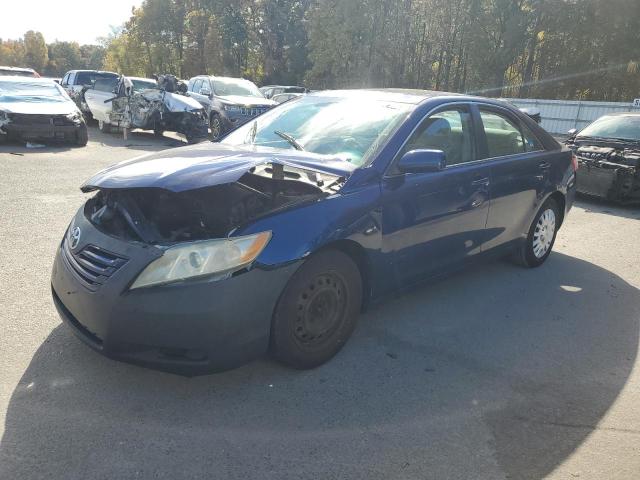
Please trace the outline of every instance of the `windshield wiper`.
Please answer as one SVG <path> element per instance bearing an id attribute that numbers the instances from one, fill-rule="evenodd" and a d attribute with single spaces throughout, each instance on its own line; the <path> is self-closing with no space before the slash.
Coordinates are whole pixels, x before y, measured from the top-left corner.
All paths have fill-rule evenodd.
<path id="1" fill-rule="evenodd" d="M 297 150 L 302 151 L 304 151 L 304 147 L 298 142 L 296 140 L 294 137 L 286 133 L 277 130 L 272 133 L 274 133 L 285 140 Z"/>

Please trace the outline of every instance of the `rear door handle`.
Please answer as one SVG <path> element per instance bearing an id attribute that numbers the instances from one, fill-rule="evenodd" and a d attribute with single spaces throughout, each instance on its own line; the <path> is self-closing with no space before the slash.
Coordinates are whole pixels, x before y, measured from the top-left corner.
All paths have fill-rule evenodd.
<path id="1" fill-rule="evenodd" d="M 483 177 L 485 178 L 480 178 L 473 181 L 472 180 L 472 185 L 475 186 L 489 186 L 490 182 L 489 178 L 487 177 Z"/>
<path id="2" fill-rule="evenodd" d="M 545 170 L 547 170 L 551 168 L 551 164 L 547 162 L 542 162 L 539 164 L 539 168 Z"/>

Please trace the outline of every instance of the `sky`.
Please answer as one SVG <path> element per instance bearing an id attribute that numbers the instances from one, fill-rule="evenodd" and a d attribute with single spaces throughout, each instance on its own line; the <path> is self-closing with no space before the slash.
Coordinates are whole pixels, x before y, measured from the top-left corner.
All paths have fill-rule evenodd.
<path id="1" fill-rule="evenodd" d="M 45 41 L 49 43 L 55 40 L 68 41 L 76 41 L 81 44 L 97 43 L 96 38 L 107 36 L 111 31 L 111 26 L 120 26 L 130 17 L 132 6 L 139 6 L 143 0 L 82 0 L 78 1 L 40 0 L 0 0 L 0 39 L 16 39 L 22 37 L 26 31 L 31 30 L 39 31 L 44 35 Z"/>

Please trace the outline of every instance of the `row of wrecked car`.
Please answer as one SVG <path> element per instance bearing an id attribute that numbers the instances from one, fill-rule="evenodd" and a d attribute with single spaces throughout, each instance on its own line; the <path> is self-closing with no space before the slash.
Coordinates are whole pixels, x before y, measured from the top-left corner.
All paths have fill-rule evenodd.
<path id="1" fill-rule="evenodd" d="M 196 143 L 207 138 L 216 141 L 225 134 L 277 105 L 306 92 L 305 87 L 269 85 L 260 89 L 247 79 L 202 75 L 194 77 L 187 82 L 178 79 L 172 75 L 160 75 L 155 78 L 130 77 L 107 71 L 85 70 L 73 70 L 66 73 L 61 80 L 41 79 L 33 82 L 26 78 L 18 78 L 17 69 L 8 69 L 9 76 L 2 77 L 6 87 L 0 87 L 0 141 L 10 138 L 25 141 L 66 141 L 81 145 L 86 144 L 86 121 L 96 120 L 101 131 L 107 133 L 132 129 L 152 130 L 159 137 L 165 132 L 176 132 L 184 135 L 189 143 Z M 67 106 L 63 115 L 69 116 L 73 125 L 56 117 L 63 103 Z M 79 132 L 68 132 L 72 126 Z"/>

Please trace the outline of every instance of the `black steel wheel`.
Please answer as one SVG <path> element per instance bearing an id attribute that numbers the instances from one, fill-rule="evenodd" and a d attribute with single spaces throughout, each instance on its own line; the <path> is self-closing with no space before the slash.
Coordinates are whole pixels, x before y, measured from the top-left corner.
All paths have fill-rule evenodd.
<path id="1" fill-rule="evenodd" d="M 271 336 L 271 353 L 281 362 L 295 368 L 305 369 L 317 367 L 330 359 L 340 350 L 355 328 L 362 301 L 362 281 L 358 267 L 348 255 L 336 250 L 327 250 L 318 253 L 307 260 L 292 277 L 285 288 L 274 313 Z"/>
<path id="2" fill-rule="evenodd" d="M 75 144 L 82 147 L 86 146 L 88 142 L 88 130 L 87 126 L 84 122 L 76 131 Z"/>

